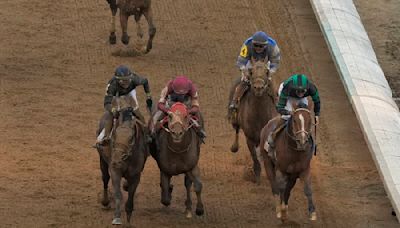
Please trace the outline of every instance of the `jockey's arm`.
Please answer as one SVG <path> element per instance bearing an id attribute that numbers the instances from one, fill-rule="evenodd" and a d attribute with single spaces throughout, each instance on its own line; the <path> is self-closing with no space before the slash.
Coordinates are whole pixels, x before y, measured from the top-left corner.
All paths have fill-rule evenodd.
<path id="1" fill-rule="evenodd" d="M 136 85 L 134 86 L 143 85 L 144 90 L 147 96 L 147 97 L 151 97 L 151 93 L 149 84 L 147 78 L 139 76 L 140 75 L 135 75 L 132 80 L 132 84 L 133 83 Z"/>
<path id="2" fill-rule="evenodd" d="M 111 104 L 114 96 L 116 95 L 117 89 L 116 81 L 114 80 L 110 80 L 108 84 L 107 84 L 105 97 L 104 98 L 104 109 L 111 112 Z"/>
<path id="3" fill-rule="evenodd" d="M 320 99 L 318 91 L 316 87 L 313 83 L 309 82 L 309 92 L 311 97 L 314 104 L 314 110 L 315 116 L 319 116 L 320 115 L 320 111 L 321 105 Z"/>
<path id="4" fill-rule="evenodd" d="M 166 108 L 166 104 L 168 93 L 168 86 L 166 86 L 166 88 L 165 86 L 161 92 L 160 99 L 157 106 L 159 110 L 163 111 L 163 112 L 167 113 L 169 111 Z"/>
<path id="5" fill-rule="evenodd" d="M 280 63 L 280 57 L 281 59 L 280 50 L 276 43 L 273 47 L 272 45 L 268 50 L 269 50 L 268 56 L 269 56 L 270 65 L 269 74 L 272 74 L 276 72 L 279 67 Z"/>
<path id="6" fill-rule="evenodd" d="M 284 86 L 279 96 L 279 98 L 278 102 L 276 106 L 277 112 L 281 114 L 282 115 L 290 115 L 290 113 L 286 108 L 285 109 L 288 98 L 288 87 L 286 86 Z"/>

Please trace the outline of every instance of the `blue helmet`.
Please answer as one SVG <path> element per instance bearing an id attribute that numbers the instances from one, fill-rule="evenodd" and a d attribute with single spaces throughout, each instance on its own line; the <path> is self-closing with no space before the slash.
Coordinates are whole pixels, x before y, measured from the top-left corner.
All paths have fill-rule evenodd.
<path id="1" fill-rule="evenodd" d="M 128 67 L 124 65 L 121 65 L 117 67 L 115 71 L 115 77 L 118 79 L 127 79 L 131 77 L 132 76 L 132 72 L 131 71 Z"/>
<path id="2" fill-rule="evenodd" d="M 261 31 L 257 31 L 257 32 L 253 34 L 252 38 L 252 42 L 253 44 L 257 44 L 266 45 L 268 42 L 268 38 L 269 38 L 267 34 L 266 33 Z"/>

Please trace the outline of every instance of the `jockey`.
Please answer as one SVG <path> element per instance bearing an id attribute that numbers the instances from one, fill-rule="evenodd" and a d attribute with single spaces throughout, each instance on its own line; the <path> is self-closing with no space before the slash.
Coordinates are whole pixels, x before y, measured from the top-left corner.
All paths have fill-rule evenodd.
<path id="1" fill-rule="evenodd" d="M 301 103 L 308 105 L 307 97 L 310 95 L 314 104 L 315 124 L 318 125 L 319 123 L 320 107 L 321 107 L 319 94 L 317 89 L 315 85 L 303 74 L 294 74 L 285 81 L 280 84 L 278 92 L 279 98 L 278 104 L 276 106 L 277 110 L 281 115 L 273 133 L 269 135 L 268 140 L 269 145 L 269 149 L 274 149 L 274 142 L 277 132 L 279 132 L 286 123 L 289 118 L 294 110 L 292 104 L 294 103 L 297 105 Z"/>
<path id="2" fill-rule="evenodd" d="M 107 83 L 106 92 L 104 99 L 104 107 L 105 111 L 103 117 L 106 123 L 105 124 L 104 133 L 99 135 L 97 139 L 97 143 L 101 145 L 109 140 L 109 135 L 111 131 L 113 123 L 113 118 L 112 101 L 114 96 L 120 96 L 127 95 L 132 96 L 136 103 L 136 107 L 133 107 L 133 113 L 137 118 L 143 122 L 145 122 L 143 115 L 140 113 L 136 95 L 136 90 L 135 88 L 139 85 L 143 85 L 143 87 L 147 97 L 146 102 L 148 108 L 150 111 L 153 103 L 151 96 L 149 84 L 147 79 L 138 75 L 135 73 L 133 73 L 127 66 L 121 65 L 116 68 L 115 73 L 111 80 Z"/>
<path id="3" fill-rule="evenodd" d="M 269 70 L 268 75 L 266 75 L 269 80 L 271 80 L 271 74 L 275 73 L 279 67 L 280 59 L 280 51 L 278 46 L 276 42 L 264 32 L 258 31 L 246 40 L 242 46 L 240 53 L 237 59 L 237 65 L 241 72 L 241 79 L 240 83 L 236 86 L 234 94 L 229 106 L 229 110 L 236 110 L 240 99 L 249 87 L 249 78 L 248 80 L 249 70 L 252 68 L 250 60 L 253 58 L 256 60 L 264 59 L 269 65 Z"/>
<path id="4" fill-rule="evenodd" d="M 153 118 L 153 123 L 151 127 L 151 132 L 154 134 L 156 130 L 156 123 L 164 117 L 168 112 L 173 103 L 178 102 L 184 103 L 189 109 L 189 114 L 196 116 L 199 121 L 200 119 L 198 95 L 197 89 L 191 80 L 190 80 L 185 76 L 176 76 L 173 80 L 169 81 L 167 85 L 161 92 L 160 99 L 158 105 L 158 110 L 155 114 Z M 203 128 L 198 121 L 192 119 L 191 120 L 194 125 L 196 131 L 199 136 L 203 139 L 207 136 Z"/>

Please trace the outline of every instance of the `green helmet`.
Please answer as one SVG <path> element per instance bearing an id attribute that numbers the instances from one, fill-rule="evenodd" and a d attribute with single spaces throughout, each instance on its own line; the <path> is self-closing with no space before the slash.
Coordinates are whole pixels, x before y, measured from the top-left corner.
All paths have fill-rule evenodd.
<path id="1" fill-rule="evenodd" d="M 306 92 L 307 90 L 308 85 L 308 81 L 307 77 L 303 74 L 296 74 L 291 76 L 291 81 L 293 81 L 293 89 L 300 92 Z"/>

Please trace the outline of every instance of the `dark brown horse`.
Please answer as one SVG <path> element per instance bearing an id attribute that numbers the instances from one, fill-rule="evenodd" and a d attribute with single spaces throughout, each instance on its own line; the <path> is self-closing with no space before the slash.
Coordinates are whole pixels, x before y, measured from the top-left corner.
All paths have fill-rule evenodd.
<path id="1" fill-rule="evenodd" d="M 163 125 L 156 137 L 156 145 L 153 146 L 154 150 L 152 154 L 156 161 L 160 169 L 161 189 L 161 203 L 166 206 L 169 206 L 171 202 L 172 190 L 171 177 L 180 174 L 185 174 L 185 178 L 184 183 L 186 188 L 187 196 L 185 203 L 186 207 L 186 217 L 191 218 L 192 214 L 191 185 L 194 184 L 194 189 L 197 196 L 196 214 L 200 216 L 204 214 L 204 209 L 201 197 L 202 185 L 198 163 L 200 152 L 200 147 L 201 141 L 191 125 L 190 118 L 187 108 L 183 103 L 175 102 L 171 107 L 166 120 L 167 124 L 167 127 Z"/>
<path id="2" fill-rule="evenodd" d="M 231 152 L 237 152 L 239 147 L 238 138 L 240 129 L 242 129 L 246 138 L 247 145 L 253 161 L 253 169 L 255 177 L 255 182 L 259 184 L 260 182 L 261 166 L 259 160 L 258 161 L 259 151 L 258 147 L 260 140 L 260 134 L 261 130 L 265 125 L 275 114 L 275 100 L 271 81 L 267 78 L 268 68 L 266 62 L 262 60 L 256 61 L 252 60 L 252 70 L 249 76 L 251 90 L 244 94 L 240 100 L 238 111 L 230 114 L 232 125 L 236 132 L 234 142 L 231 148 Z M 229 100 L 232 100 L 233 93 L 235 86 L 241 81 L 237 81 L 231 90 Z"/>
<path id="3" fill-rule="evenodd" d="M 146 54 L 152 49 L 152 42 L 156 32 L 156 28 L 153 22 L 153 16 L 151 6 L 151 0 L 107 0 L 108 4 L 109 3 L 112 14 L 112 19 L 109 40 L 110 44 L 116 44 L 115 23 L 115 18 L 118 8 L 120 11 L 120 22 L 122 31 L 122 35 L 121 40 L 123 44 L 128 45 L 129 41 L 129 37 L 127 33 L 128 18 L 132 15 L 134 16 L 137 26 L 137 33 L 138 37 L 143 38 L 143 32 L 139 22 L 142 15 L 144 15 L 146 19 L 148 24 L 148 28 L 149 38 L 146 47 Z"/>
<path id="4" fill-rule="evenodd" d="M 299 104 L 288 121 L 287 126 L 277 134 L 275 141 L 275 148 L 276 154 L 272 155 L 267 153 L 268 143 L 268 136 L 274 129 L 279 117 L 272 120 L 264 127 L 261 133 L 261 149 L 264 160 L 264 164 L 276 203 L 276 216 L 284 221 L 288 220 L 288 202 L 292 188 L 293 188 L 298 177 L 304 182 L 304 192 L 308 200 L 308 210 L 310 220 L 316 220 L 317 218 L 313 202 L 311 185 L 310 164 L 313 155 L 314 147 L 314 143 L 311 136 L 312 124 L 312 116 L 307 106 L 303 104 Z"/>
<path id="5" fill-rule="evenodd" d="M 115 108 L 113 129 L 111 133 L 111 141 L 109 145 L 97 148 L 100 156 L 100 166 L 102 174 L 103 186 L 103 198 L 101 202 L 103 206 L 108 207 L 110 202 L 108 195 L 108 184 L 111 174 L 115 203 L 114 217 L 112 224 L 116 225 L 121 224 L 121 212 L 120 208 L 122 199 L 122 195 L 120 187 L 122 177 L 126 178 L 126 186 L 128 193 L 128 198 L 125 205 L 125 209 L 127 217 L 127 222 L 130 223 L 130 219 L 134 208 L 134 195 L 137 187 L 140 181 L 141 173 L 143 170 L 148 154 L 147 145 L 145 139 L 145 133 L 144 124 L 139 121 L 133 114 L 132 110 L 133 98 L 129 96 L 113 97 L 113 107 Z M 101 119 L 97 135 L 104 127 L 104 119 Z"/>

